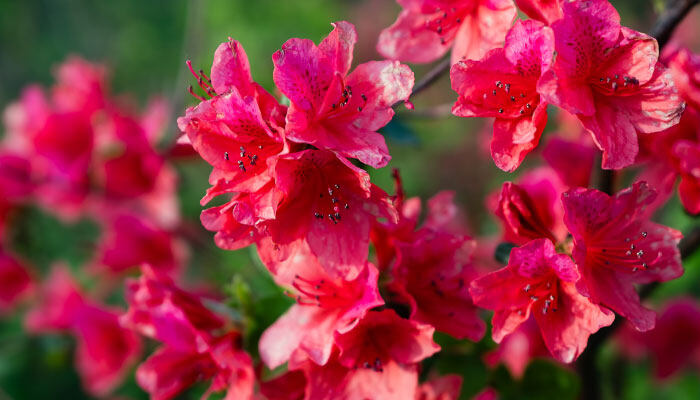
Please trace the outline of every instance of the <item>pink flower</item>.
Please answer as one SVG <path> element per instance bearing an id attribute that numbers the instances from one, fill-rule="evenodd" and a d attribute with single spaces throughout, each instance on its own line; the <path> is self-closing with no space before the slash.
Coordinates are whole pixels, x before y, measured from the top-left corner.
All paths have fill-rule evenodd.
<path id="1" fill-rule="evenodd" d="M 560 0 L 515 0 L 517 7 L 525 14 L 529 17 L 549 25 L 563 16 Z"/>
<path id="2" fill-rule="evenodd" d="M 548 357 L 550 354 L 542 338 L 537 322 L 532 315 L 512 333 L 504 337 L 497 348 L 484 355 L 484 360 L 489 366 L 494 367 L 500 362 L 507 366 L 511 374 L 518 379 L 522 377 L 528 365 L 533 358 L 540 357 Z"/>
<path id="3" fill-rule="evenodd" d="M 475 242 L 467 236 L 455 235 L 425 228 L 416 233 L 413 240 L 409 242 L 398 242 L 396 263 L 392 270 L 393 280 L 390 285 L 391 290 L 402 300 L 408 303 L 411 311 L 410 318 L 418 322 L 432 325 L 439 331 L 445 332 L 456 338 L 468 338 L 476 342 L 484 336 L 485 325 L 472 301 L 468 288 L 471 281 L 477 274 L 472 264 Z"/>
<path id="4" fill-rule="evenodd" d="M 303 371 L 306 377 L 307 383 L 304 400 L 333 400 L 337 399 L 356 400 L 376 399 L 397 400 L 413 399 L 416 395 L 418 379 L 418 365 L 402 365 L 392 360 L 382 366 L 382 372 L 369 368 L 347 368 L 339 362 L 336 355 L 326 364 L 321 366 L 309 360 L 296 361 L 293 365 L 295 369 Z"/>
<path id="5" fill-rule="evenodd" d="M 394 115 L 392 104 L 410 97 L 414 81 L 413 72 L 406 66 L 394 61 L 374 61 L 361 64 L 349 75 L 353 50 L 357 35 L 352 24 L 342 21 L 333 24 L 335 29 L 317 47 L 311 40 L 294 38 L 287 41 L 280 50 L 273 54 L 274 69 L 273 78 L 281 92 L 290 99 L 291 105 L 287 114 L 286 137 L 291 141 L 310 144 L 321 149 L 333 150 L 346 157 L 351 157 L 376 168 L 385 166 L 390 158 L 383 136 L 375 131 L 388 123 Z"/>
<path id="6" fill-rule="evenodd" d="M 14 209 L 23 202 L 27 200 L 35 186 L 31 176 L 31 166 L 29 160 L 21 156 L 13 154 L 10 152 L 0 152 L 0 238 L 4 237 L 4 230 L 6 223 Z"/>
<path id="7" fill-rule="evenodd" d="M 552 168 L 542 167 L 528 172 L 520 178 L 520 183 L 505 182 L 502 187 L 495 214 L 500 219 L 504 229 L 504 240 L 520 245 L 532 240 L 545 237 L 555 243 L 564 240 L 568 232 L 563 222 L 563 210 L 560 200 L 560 194 L 565 189 Z"/>
<path id="8" fill-rule="evenodd" d="M 695 299 L 682 298 L 674 300 L 665 306 L 657 321 L 655 329 L 648 332 L 640 332 L 627 325 L 618 335 L 616 340 L 626 353 L 637 353 L 646 351 L 650 352 L 654 362 L 654 370 L 657 378 L 664 379 L 671 377 L 683 367 L 700 360 L 700 307 Z"/>
<path id="9" fill-rule="evenodd" d="M 441 349 L 432 340 L 434 328 L 401 318 L 393 311 L 388 309 L 381 311 L 371 311 L 352 329 L 345 333 L 335 333 L 338 350 L 325 365 L 321 366 L 307 359 L 300 353 L 295 353 L 290 361 L 290 369 L 299 369 L 305 372 L 307 380 L 306 399 L 355 399 L 360 400 L 370 398 L 393 399 L 412 399 L 416 396 L 417 380 L 417 363 Z"/>
<path id="10" fill-rule="evenodd" d="M 689 213 L 696 214 L 700 213 L 700 167 L 697 160 L 700 149 L 700 132 L 697 127 L 700 122 L 700 56 L 691 53 L 687 50 L 681 49 L 668 56 L 667 61 L 675 83 L 682 97 L 689 104 L 681 118 L 679 124 L 657 134 L 646 140 L 641 141 L 640 161 L 650 161 L 642 173 L 641 178 L 649 181 L 661 194 L 655 203 L 662 206 L 672 193 L 677 177 L 681 180 L 678 190 L 682 204 Z"/>
<path id="11" fill-rule="evenodd" d="M 687 49 L 682 48 L 672 53 L 668 56 L 664 55 L 664 60 L 668 66 L 679 93 L 689 106 L 700 111 L 700 55 L 692 53 Z"/>
<path id="12" fill-rule="evenodd" d="M 638 133 L 650 133 L 660 131 L 678 123 L 684 104 L 678 95 L 671 76 L 658 61 L 658 45 L 653 38 L 620 25 L 620 18 L 616 10 L 605 0 L 593 0 L 584 2 L 563 2 L 564 17 L 551 24 L 555 34 L 557 58 L 553 67 L 542 76 L 537 89 L 545 101 L 561 107 L 577 116 L 592 135 L 603 154 L 602 167 L 608 169 L 619 169 L 633 164 L 638 151 Z"/>
<path id="13" fill-rule="evenodd" d="M 331 278 L 317 263 L 313 268 L 313 260 L 308 260 L 309 266 L 302 270 L 289 283 L 293 287 L 297 302 L 291 308 L 263 333 L 259 343 L 261 358 L 271 370 L 287 362 L 294 351 L 304 352 L 309 359 L 322 366 L 328 362 L 335 341 L 334 336 L 335 332 L 344 333 L 354 328 L 367 311 L 384 303 L 379 294 L 377 283 L 378 272 L 372 264 L 367 263 L 355 281 L 345 281 Z"/>
<path id="14" fill-rule="evenodd" d="M 108 89 L 106 80 L 108 76 L 107 69 L 102 65 L 89 62 L 77 56 L 69 56 L 55 71 L 56 83 L 51 92 L 52 100 L 61 111 L 79 111 L 90 113 L 105 107 Z"/>
<path id="15" fill-rule="evenodd" d="M 29 271 L 24 264 L 0 248 L 0 316 L 10 311 L 15 304 L 34 289 L 34 285 L 32 277 Z"/>
<path id="16" fill-rule="evenodd" d="M 289 371 L 273 379 L 261 382 L 260 383 L 260 393 L 268 400 L 301 400 L 305 398 L 306 384 L 306 378 L 303 372 L 299 370 L 295 370 L 293 371 Z"/>
<path id="17" fill-rule="evenodd" d="M 546 144 L 542 152 L 542 156 L 550 167 L 556 172 L 562 182 L 569 187 L 588 187 L 591 179 L 596 152 L 592 145 L 585 144 L 580 141 L 572 141 L 563 139 L 556 137 L 552 137 Z"/>
<path id="18" fill-rule="evenodd" d="M 436 377 L 420 385 L 416 394 L 415 400 L 457 400 L 459 397 L 463 379 L 460 375 L 453 374 Z"/>
<path id="19" fill-rule="evenodd" d="M 640 331 L 654 329 L 655 313 L 643 307 L 635 289 L 634 284 L 671 280 L 683 274 L 678 245 L 682 235 L 674 229 L 651 222 L 646 209 L 653 201 L 656 194 L 644 181 L 611 196 L 597 190 L 578 188 L 564 193 L 562 199 L 565 211 L 565 221 L 574 239 L 573 255 L 583 277 L 576 286 L 595 303 L 605 305 L 626 318 Z"/>
<path id="20" fill-rule="evenodd" d="M 370 183 L 368 174 L 332 152 L 319 150 L 306 150 L 300 152 L 279 156 L 272 168 L 276 187 L 284 196 L 277 209 L 276 218 L 264 224 L 276 246 L 275 253 L 265 257 L 271 259 L 281 259 L 283 254 L 291 252 L 289 248 L 305 243 L 313 254 L 332 277 L 342 277 L 347 280 L 352 280 L 357 276 L 367 260 L 370 226 L 376 217 L 384 217 L 394 221 L 396 216 L 387 196 L 381 189 Z"/>
<path id="21" fill-rule="evenodd" d="M 145 335 L 160 341 L 164 344 L 137 369 L 136 378 L 139 385 L 155 399 L 169 399 L 196 382 L 212 379 L 209 392 L 227 390 L 227 399 L 248 399 L 252 397 L 254 378 L 250 356 L 241 349 L 240 335 L 235 331 L 217 335 L 225 326 L 225 321 L 205 307 L 201 298 L 176 287 L 170 279 L 158 274 L 150 268 L 144 267 L 142 276 L 137 280 L 128 281 L 126 297 L 129 304 L 129 311 L 121 317 L 121 324 Z"/>
<path id="22" fill-rule="evenodd" d="M 680 141 L 673 148 L 674 154 L 680 161 L 680 167 L 681 179 L 679 187 L 679 193 L 682 204 L 691 214 L 700 214 L 700 142 Z"/>
<path id="23" fill-rule="evenodd" d="M 255 377 L 250 356 L 240 349 L 240 335 L 233 332 L 212 340 L 207 351 L 198 352 L 186 351 L 166 345 L 160 348 L 138 367 L 136 374 L 136 380 L 140 387 L 149 393 L 152 400 L 166 400 L 174 398 L 181 392 L 199 381 L 212 379 L 212 384 L 202 398 L 207 398 L 212 392 L 226 391 L 225 400 L 253 399 L 253 388 Z"/>
<path id="24" fill-rule="evenodd" d="M 284 147 L 281 136 L 269 126 L 269 122 L 265 120 L 256 98 L 239 92 L 236 86 L 231 86 L 226 92 L 188 109 L 185 116 L 178 119 L 178 125 L 182 131 L 186 133 L 195 150 L 214 168 L 210 176 L 209 183 L 214 185 L 223 180 L 231 191 L 240 191 L 253 192 L 258 190 L 271 180 L 268 170 L 268 159 L 282 152 Z"/>
<path id="25" fill-rule="evenodd" d="M 160 229 L 145 219 L 132 214 L 121 214 L 110 220 L 105 226 L 105 231 L 99 251 L 98 267 L 105 267 L 109 272 L 118 274 L 137 267 L 143 264 L 148 264 L 154 269 L 163 273 L 174 273 L 180 266 L 182 256 L 180 249 L 171 233 L 167 231 Z"/>
<path id="26" fill-rule="evenodd" d="M 516 9 L 512 0 L 396 0 L 404 8 L 395 23 L 381 33 L 377 47 L 378 51 L 386 58 L 416 63 L 427 63 L 438 59 L 452 48 L 452 63 L 467 59 L 480 59 L 488 51 L 501 45 L 516 15 Z"/>
<path id="27" fill-rule="evenodd" d="M 508 265 L 502 269 L 488 274 L 473 281 L 470 290 L 475 303 L 479 306 L 495 311 L 492 322 L 493 330 L 493 340 L 499 343 L 508 335 L 513 333 L 532 314 L 537 322 L 544 341 L 551 354 L 560 361 L 570 364 L 584 350 L 589 336 L 600 328 L 611 324 L 615 315 L 608 310 L 592 303 L 577 291 L 575 283 L 580 279 L 576 266 L 568 256 L 556 253 L 553 243 L 546 239 L 537 239 L 512 250 Z"/>
<path id="28" fill-rule="evenodd" d="M 95 396 L 105 396 L 120 384 L 129 368 L 138 358 L 141 352 L 141 344 L 139 338 L 130 331 L 121 327 L 119 323 L 119 312 L 88 300 L 82 295 L 66 269 L 62 268 L 55 268 L 42 289 L 40 303 L 26 316 L 25 323 L 29 331 L 33 333 L 70 331 L 77 339 L 76 360 L 76 367 L 87 391 Z"/>
<path id="29" fill-rule="evenodd" d="M 94 134 L 89 115 L 81 110 L 71 111 L 59 111 L 57 104 L 51 104 L 39 87 L 33 86 L 25 89 L 19 102 L 9 107 L 6 112 L 6 123 L 8 131 L 5 141 L 7 147 L 13 150 L 16 154 L 26 158 L 30 161 L 34 178 L 37 184 L 36 198 L 42 206 L 66 219 L 74 219 L 80 214 L 89 190 L 89 170 L 94 144 Z"/>
<path id="30" fill-rule="evenodd" d="M 394 207 L 398 213 L 398 217 L 397 221 L 387 221 L 375 220 L 370 231 L 370 239 L 374 247 L 376 255 L 378 268 L 383 271 L 390 267 L 396 255 L 396 241 L 410 241 L 413 236 L 415 230 L 421 213 L 421 199 L 416 197 L 405 199 L 405 195 L 398 170 L 394 170 L 395 189 L 396 193 L 392 198 Z"/>
<path id="31" fill-rule="evenodd" d="M 391 361 L 406 365 L 415 364 L 439 351 L 441 347 L 432 340 L 434 328 L 414 321 L 401 318 L 393 310 L 388 309 L 381 311 L 374 311 L 367 313 L 355 327 L 349 331 L 336 333 L 336 344 L 339 349 L 338 362 L 348 368 L 363 368 L 372 370 L 376 372 L 382 372 L 383 366 Z"/>
<path id="32" fill-rule="evenodd" d="M 491 154 L 497 166 L 506 171 L 513 171 L 518 167 L 526 155 L 536 147 L 547 121 L 546 102 L 540 100 L 540 96 L 536 88 L 542 73 L 549 69 L 553 61 L 554 37 L 551 29 L 534 20 L 517 21 L 506 37 L 504 48 L 491 50 L 480 61 L 466 60 L 453 65 L 451 73 L 452 88 L 460 95 L 452 110 L 452 114 L 463 117 L 495 117 L 493 138 L 491 142 Z"/>

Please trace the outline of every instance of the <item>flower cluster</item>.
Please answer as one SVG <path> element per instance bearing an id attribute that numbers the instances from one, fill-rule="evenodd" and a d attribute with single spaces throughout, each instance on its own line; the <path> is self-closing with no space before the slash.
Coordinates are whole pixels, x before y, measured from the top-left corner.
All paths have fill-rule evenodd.
<path id="1" fill-rule="evenodd" d="M 209 74 L 186 63 L 198 86 L 188 91 L 198 101 L 176 120 L 182 137 L 169 144 L 162 135 L 169 111 L 164 100 L 153 100 L 143 114 L 109 94 L 106 69 L 73 56 L 60 66 L 50 91 L 32 85 L 5 111 L 6 134 L 0 144 L 0 313 L 7 313 L 28 298 L 24 328 L 34 334 L 63 333 L 75 337 L 75 365 L 87 393 L 109 397 L 136 363 L 135 382 L 155 400 L 169 400 L 203 384 L 204 398 L 216 393 L 227 399 L 263 400 L 382 399 L 457 399 L 463 377 L 422 370 L 444 345 L 464 340 L 479 342 L 487 333 L 486 310 L 492 318 L 483 361 L 488 365 L 505 364 L 516 379 L 522 377 L 531 358 L 547 357 L 572 364 L 585 350 L 592 335 L 621 316 L 626 322 L 617 339 L 630 358 L 652 353 L 659 377 L 667 377 L 684 365 L 700 359 L 699 324 L 700 307 L 690 299 L 669 304 L 658 319 L 637 291 L 637 285 L 668 281 L 683 275 L 679 231 L 656 222 L 654 214 L 677 189 L 687 212 L 700 214 L 700 56 L 677 46 L 660 53 L 656 39 L 621 25 L 618 13 L 607 0 L 397 0 L 403 8 L 395 23 L 380 34 L 376 50 L 388 59 L 352 65 L 357 35 L 354 25 L 340 20 L 320 43 L 293 37 L 272 55 L 274 90 L 267 90 L 255 80 L 243 45 L 231 38 L 217 47 Z M 401 62 L 428 63 L 450 52 L 441 65 L 449 66 L 451 86 L 458 97 L 451 110 L 455 116 L 493 118 L 493 134 L 488 151 L 499 169 L 513 173 L 543 140 L 540 165 L 501 185 L 485 202 L 501 228 L 493 237 L 478 237 L 457 205 L 455 192 L 443 190 L 426 201 L 406 196 L 399 171 L 394 169 L 395 194 L 390 195 L 370 181 L 370 170 L 387 167 L 392 158 L 381 130 L 391 122 L 399 103 L 412 111 L 413 71 Z M 233 251 L 253 245 L 262 264 L 293 304 L 272 324 L 258 327 L 221 296 L 183 280 L 186 227 L 180 222 L 172 157 L 182 153 L 198 154 L 211 168 L 199 220 L 219 248 Z M 14 219 L 33 204 L 67 224 L 86 218 L 96 221 L 101 231 L 93 245 L 95 252 L 83 271 L 58 263 L 41 283 L 34 269 L 11 251 Z M 591 189 L 591 175 L 599 160 L 601 172 L 622 175 L 630 165 L 636 167 L 628 188 Z M 555 114 L 562 134 L 541 139 Z M 496 389 L 487 387 L 477 398 L 497 398 Z M 121 292 L 127 309 L 112 305 Z M 531 19 L 516 20 L 518 9 Z M 143 348 L 156 349 L 142 358 Z"/>
<path id="2" fill-rule="evenodd" d="M 521 332 L 534 346 L 529 355 L 513 356 L 494 353 L 492 359 L 504 358 L 520 375 L 529 356 L 548 353 L 562 362 L 573 362 L 585 348 L 589 335 L 612 323 L 615 311 L 642 332 L 654 328 L 655 314 L 641 305 L 635 284 L 674 279 L 682 274 L 677 231 L 649 221 L 657 206 L 655 189 L 641 181 L 612 196 L 587 187 L 595 155 L 589 142 L 551 139 L 543 155 L 552 166 L 531 171 L 517 183 L 507 182 L 492 207 L 503 224 L 504 240 L 515 244 L 506 267 L 483 274 L 476 250 L 449 192 L 440 193 L 429 201 L 426 221 L 420 226 L 420 200 L 406 199 L 397 173 L 397 194 L 391 197 L 372 184 L 358 163 L 381 169 L 390 159 L 384 139 L 376 132 L 393 117 L 392 105 L 409 98 L 414 79 L 410 69 L 396 61 L 368 61 L 349 74 L 356 34 L 351 24 L 340 21 L 320 44 L 292 38 L 273 56 L 275 85 L 291 104 L 286 108 L 252 79 L 246 55 L 238 41 L 230 40 L 217 48 L 210 76 L 189 67 L 207 96 L 193 95 L 202 101 L 177 121 L 188 142 L 213 168 L 203 204 L 226 193 L 227 202 L 202 212 L 202 224 L 216 233 L 216 244 L 228 250 L 253 244 L 277 283 L 288 288 L 296 303 L 259 339 L 260 358 L 271 370 L 287 363 L 288 372 L 270 382 L 283 382 L 307 398 L 412 398 L 418 393 L 416 364 L 440 349 L 431 339 L 434 330 L 478 342 L 486 330 L 476 307 L 494 310 L 492 338 L 499 343 Z M 635 162 L 639 151 L 637 134 L 662 131 L 677 124 L 685 106 L 667 69 L 659 61 L 656 40 L 620 25 L 618 13 L 606 0 L 578 2 L 518 2 L 532 20 L 513 22 L 516 7 L 511 1 L 403 2 L 404 10 L 395 24 L 380 35 L 378 50 L 389 58 L 425 63 L 441 56 L 453 45 L 452 88 L 460 95 L 452 111 L 458 116 L 495 118 L 491 152 L 498 167 L 513 171 L 537 145 L 547 122 L 547 105 L 557 105 L 577 119 L 603 153 L 603 168 L 621 169 Z M 692 152 L 692 145 L 674 144 L 673 154 Z M 367 258 L 370 241 L 377 255 L 373 263 Z M 572 156 L 581 162 L 576 169 L 568 164 Z"/>
<path id="3" fill-rule="evenodd" d="M 140 357 L 141 341 L 132 331 L 121 326 L 119 320 L 120 309 L 107 305 L 104 301 L 111 289 L 121 285 L 120 278 L 146 262 L 162 274 L 177 275 L 183 261 L 183 248 L 174 234 L 179 218 L 174 170 L 158 147 L 169 115 L 167 103 L 161 99 L 152 100 L 143 114 L 136 113 L 130 104 L 112 97 L 108 89 L 106 68 L 72 56 L 56 70 L 57 83 L 47 92 L 35 85 L 26 88 L 19 100 L 4 111 L 6 134 L 0 144 L 0 260 L 0 311 L 9 313 L 21 300 L 28 299 L 31 307 L 25 322 L 28 331 L 34 333 L 68 333 L 77 339 L 75 362 L 86 391 L 97 396 L 107 395 L 121 383 L 127 371 Z M 89 246 L 97 250 L 85 266 L 85 277 L 100 282 L 91 293 L 75 280 L 73 272 L 63 265 L 55 265 L 43 284 L 39 284 L 37 269 L 13 253 L 13 230 L 27 208 L 35 205 L 69 225 L 84 219 L 95 221 L 102 232 Z"/>

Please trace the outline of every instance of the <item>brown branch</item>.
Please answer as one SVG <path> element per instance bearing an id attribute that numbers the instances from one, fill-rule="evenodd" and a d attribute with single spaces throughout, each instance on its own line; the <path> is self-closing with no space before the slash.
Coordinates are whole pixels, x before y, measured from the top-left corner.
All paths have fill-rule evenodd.
<path id="1" fill-rule="evenodd" d="M 447 56 L 424 75 L 414 86 L 411 95 L 409 96 L 409 100 L 417 94 L 421 92 L 427 88 L 440 78 L 444 74 L 450 70 L 451 62 L 451 58 Z M 397 108 L 404 101 L 399 101 L 394 103 L 392 107 Z"/>

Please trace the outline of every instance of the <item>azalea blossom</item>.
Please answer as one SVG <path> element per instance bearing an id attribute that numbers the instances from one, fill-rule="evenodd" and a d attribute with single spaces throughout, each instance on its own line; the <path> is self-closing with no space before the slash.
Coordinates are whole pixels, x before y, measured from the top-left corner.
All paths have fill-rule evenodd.
<path id="1" fill-rule="evenodd" d="M 504 240 L 519 245 L 538 238 L 546 238 L 557 244 L 564 240 L 568 232 L 563 220 L 563 208 L 561 204 L 560 197 L 565 188 L 553 170 L 547 167 L 541 167 L 523 174 L 518 183 L 508 182 L 504 183 L 498 198 L 495 214 L 501 221 L 504 231 Z"/>
<path id="2" fill-rule="evenodd" d="M 135 363 L 141 352 L 141 342 L 133 332 L 119 325 L 119 311 L 99 304 L 85 297 L 65 267 L 55 267 L 40 290 L 40 302 L 25 316 L 25 325 L 28 331 L 35 333 L 56 332 L 69 332 L 76 338 L 77 344 L 75 359 L 76 367 L 86 391 L 96 396 L 104 396 L 108 394 L 120 384 L 131 366 Z"/>
<path id="3" fill-rule="evenodd" d="M 425 228 L 418 231 L 411 242 L 397 242 L 397 257 L 393 272 L 393 280 L 389 286 L 398 300 L 406 302 L 411 310 L 410 319 L 433 326 L 439 331 L 445 332 L 457 338 L 468 338 L 474 341 L 481 340 L 485 331 L 485 324 L 479 316 L 468 290 L 469 284 L 478 275 L 472 264 L 475 242 L 467 236 L 459 236 Z"/>
<path id="4" fill-rule="evenodd" d="M 682 368 L 690 364 L 697 365 L 700 359 L 700 307 L 696 300 L 689 298 L 677 298 L 665 305 L 659 316 L 655 329 L 648 332 L 640 332 L 634 329 L 630 324 L 626 324 L 617 334 L 616 341 L 626 355 L 636 359 L 647 353 L 652 357 L 654 364 L 654 371 L 657 378 L 662 379 L 670 378 Z"/>
<path id="5" fill-rule="evenodd" d="M 566 224 L 574 239 L 573 256 L 581 272 L 581 279 L 577 284 L 578 288 L 595 303 L 608 307 L 629 320 L 637 330 L 646 331 L 654 328 L 656 314 L 643 306 L 633 285 L 674 279 L 684 274 L 677 245 L 683 235 L 676 230 L 650 221 L 647 208 L 654 200 L 656 193 L 644 182 L 639 182 L 613 196 L 593 189 L 576 188 L 566 192 L 562 195 Z"/>
<path id="6" fill-rule="evenodd" d="M 387 58 L 416 63 L 426 63 L 436 60 L 450 50 L 453 64 L 461 60 L 482 58 L 486 52 L 501 45 L 517 13 L 512 0 L 397 0 L 403 9 L 395 23 L 381 33 L 377 47 L 378 51 Z"/>
<path id="7" fill-rule="evenodd" d="M 303 269 L 299 269 L 290 283 L 297 302 L 291 308 L 263 333 L 259 343 L 261 357 L 267 366 L 273 370 L 288 360 L 295 351 L 305 353 L 309 359 L 320 365 L 326 364 L 330 358 L 335 341 L 335 333 L 346 333 L 355 327 L 359 321 L 370 309 L 384 304 L 377 287 L 378 271 L 372 264 L 368 263 L 356 279 L 349 281 L 330 277 L 311 257 L 307 257 Z"/>
<path id="8" fill-rule="evenodd" d="M 335 333 L 338 350 L 323 367 L 312 362 L 299 353 L 295 353 L 290 362 L 290 369 L 304 371 L 307 380 L 306 399 L 329 399 L 342 398 L 358 400 L 368 398 L 397 399 L 411 399 L 415 397 L 417 385 L 417 363 L 441 349 L 432 339 L 434 328 L 401 318 L 391 309 L 381 311 L 372 311 L 367 313 L 354 328 L 344 333 Z"/>
<path id="9" fill-rule="evenodd" d="M 415 398 L 417 400 L 457 400 L 459 397 L 463 380 L 461 376 L 456 374 L 451 374 L 432 378 L 419 386 Z"/>
<path id="10" fill-rule="evenodd" d="M 452 114 L 463 117 L 495 117 L 493 136 L 491 143 L 491 154 L 497 166 L 506 171 L 514 171 L 520 164 L 526 155 L 536 147 L 547 121 L 546 102 L 541 100 L 537 88 L 538 82 L 542 74 L 550 68 L 554 58 L 554 35 L 551 29 L 534 20 L 518 21 L 505 37 L 505 47 L 489 51 L 482 59 L 461 61 L 454 65 L 450 72 L 452 87 L 460 96 L 452 109 Z"/>
<path id="11" fill-rule="evenodd" d="M 406 66 L 396 61 L 373 61 L 361 64 L 350 73 L 354 45 L 357 39 L 354 26 L 346 21 L 333 23 L 334 29 L 318 46 L 308 39 L 290 39 L 273 56 L 274 67 L 273 78 L 278 88 L 291 102 L 287 115 L 286 136 L 290 141 L 310 144 L 320 149 L 333 150 L 346 157 L 355 158 L 368 165 L 378 168 L 385 166 L 390 159 L 384 138 L 376 131 L 387 124 L 395 114 L 392 107 L 398 101 L 407 100 L 411 93 L 414 81 L 413 72 Z"/>
<path id="12" fill-rule="evenodd" d="M 515 331 L 504 337 L 497 348 L 485 354 L 484 359 L 488 366 L 495 367 L 498 363 L 503 363 L 514 377 L 518 378 L 522 378 L 531 360 L 540 357 L 550 357 L 550 354 L 542 338 L 539 327 L 535 318 L 531 315 L 528 320 L 521 324 Z"/>
<path id="13" fill-rule="evenodd" d="M 2 249 L 0 249 L 0 316 L 10 311 L 22 297 L 24 297 L 34 290 L 34 283 L 32 275 L 24 263 Z"/>
<path id="14" fill-rule="evenodd" d="M 515 0 L 518 9 L 531 18 L 542 22 L 549 25 L 563 16 L 562 5 L 561 7 L 562 0 Z"/>
<path id="15" fill-rule="evenodd" d="M 96 267 L 106 270 L 114 274 L 119 274 L 138 267 L 142 264 L 147 263 L 153 268 L 164 273 L 174 273 L 180 268 L 183 256 L 181 247 L 170 232 L 160 229 L 144 218 L 134 214 L 120 214 L 105 223 L 105 232 L 99 247 L 99 254 Z"/>
<path id="16" fill-rule="evenodd" d="M 692 214 L 700 214 L 700 165 L 698 159 L 700 148 L 700 131 L 697 126 L 700 122 L 700 56 L 692 53 L 686 49 L 680 49 L 665 57 L 674 81 L 682 97 L 688 105 L 678 124 L 645 140 L 640 141 L 641 149 L 638 161 L 647 162 L 640 178 L 648 180 L 660 193 L 656 203 L 660 205 L 666 201 L 673 191 L 676 180 L 680 177 L 680 183 L 678 187 L 679 196 L 685 209 Z"/>
<path id="17" fill-rule="evenodd" d="M 209 181 L 214 186 L 222 180 L 230 191 L 255 192 L 271 180 L 268 170 L 267 160 L 283 151 L 284 146 L 281 132 L 284 128 L 284 119 L 287 109 L 252 79 L 247 56 L 240 43 L 232 40 L 220 45 L 217 49 L 211 71 L 211 77 L 196 74 L 198 81 L 213 97 L 187 109 L 184 117 L 178 118 L 178 126 L 186 135 L 193 147 L 213 168 Z"/>
<path id="18" fill-rule="evenodd" d="M 547 239 L 537 239 L 511 251 L 509 262 L 505 268 L 488 274 L 473 281 L 470 288 L 473 300 L 479 306 L 495 311 L 492 321 L 493 330 L 492 335 L 495 342 L 500 343 L 507 335 L 511 334 L 532 315 L 536 321 L 545 344 L 553 357 L 568 364 L 576 359 L 585 348 L 589 336 L 602 327 L 610 325 L 614 319 L 614 314 L 605 308 L 592 303 L 577 290 L 576 283 L 580 277 L 577 267 L 568 255 L 556 253 L 554 245 Z"/>
<path id="19" fill-rule="evenodd" d="M 656 40 L 644 34 L 620 25 L 620 16 L 607 0 L 563 2 L 563 17 L 551 24 L 555 37 L 557 57 L 551 69 L 545 72 L 537 86 L 537 91 L 546 102 L 557 105 L 576 115 L 593 137 L 597 145 L 603 152 L 602 167 L 608 169 L 618 169 L 631 165 L 638 153 L 638 134 L 658 132 L 677 124 L 684 108 L 684 103 L 678 94 L 671 75 L 666 68 L 658 62 L 659 52 Z"/>
<path id="20" fill-rule="evenodd" d="M 367 260 L 370 227 L 375 218 L 382 217 L 395 221 L 396 215 L 386 193 L 370 182 L 368 174 L 330 151 L 316 150 L 306 150 L 280 156 L 272 167 L 276 188 L 284 194 L 280 202 L 274 219 L 264 222 L 264 227 L 275 245 L 264 258 L 281 260 L 296 247 L 306 245 L 331 276 L 352 280 L 357 276 Z"/>
<path id="21" fill-rule="evenodd" d="M 212 380 L 208 393 L 227 390 L 226 399 L 252 399 L 254 379 L 251 357 L 240 348 L 240 334 L 235 331 L 224 332 L 225 320 L 204 306 L 202 299 L 175 286 L 171 280 L 148 267 L 143 267 L 141 278 L 127 282 L 128 312 L 121 317 L 121 324 L 144 335 L 161 341 L 163 345 L 137 368 L 136 380 L 154 399 L 163 400 L 170 399 L 198 381 Z"/>

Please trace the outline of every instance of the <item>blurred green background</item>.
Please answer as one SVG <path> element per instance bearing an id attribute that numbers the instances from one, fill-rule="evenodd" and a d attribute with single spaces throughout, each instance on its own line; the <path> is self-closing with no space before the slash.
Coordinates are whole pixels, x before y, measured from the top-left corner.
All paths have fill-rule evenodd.
<path id="1" fill-rule="evenodd" d="M 188 85 L 195 83 L 183 63 L 189 58 L 197 68 L 210 69 L 214 49 L 229 36 L 241 41 L 250 59 L 254 78 L 269 90 L 273 90 L 271 54 L 292 36 L 319 40 L 329 32 L 331 21 L 347 20 L 357 25 L 359 41 L 355 51 L 355 63 L 380 58 L 374 49 L 378 33 L 394 21 L 400 9 L 393 0 L 255 0 L 101 0 L 0 0 L 0 107 L 4 109 L 28 83 L 52 84 L 52 68 L 72 53 L 110 66 L 113 93 L 130 97 L 132 101 L 143 106 L 152 95 L 163 95 L 174 109 L 168 132 L 171 140 L 178 135 L 174 119 L 196 101 L 185 92 Z M 451 117 L 429 118 L 401 109 L 397 118 L 385 130 L 393 160 L 387 168 L 372 172 L 374 182 L 392 193 L 391 168 L 400 168 L 408 195 L 426 199 L 441 189 L 455 190 L 474 234 L 495 233 L 496 225 L 484 210 L 485 196 L 506 181 L 516 178 L 500 172 L 482 150 L 484 140 L 482 121 Z M 182 216 L 195 234 L 189 239 L 190 255 L 187 275 L 228 295 L 230 305 L 236 309 L 249 330 L 247 349 L 255 354 L 257 336 L 291 303 L 258 263 L 254 250 L 223 251 L 213 246 L 212 235 L 199 226 L 200 198 L 205 190 L 209 167 L 196 159 L 178 163 Z M 68 336 L 28 337 L 21 329 L 21 311 L 0 321 L 0 399 L 85 399 L 72 365 L 73 344 Z M 489 372 L 479 358 L 494 345 L 488 338 L 477 344 L 456 341 L 440 336 L 439 341 L 451 354 L 436 357 L 425 364 L 442 372 L 458 372 L 464 376 L 463 398 L 469 398 L 488 384 L 498 387 L 507 398 L 577 398 L 579 382 L 573 371 L 544 361 L 533 364 L 522 381 L 514 381 L 503 367 Z M 37 270 L 45 272 L 54 261 L 65 260 L 79 275 L 81 265 L 90 258 L 98 228 L 88 220 L 68 227 L 35 208 L 27 208 L 11 233 L 14 250 L 30 261 Z M 603 369 L 608 372 L 604 387 L 609 398 L 646 399 L 700 399 L 698 371 L 689 371 L 660 386 L 652 382 L 648 363 L 630 365 L 612 375 L 617 357 L 611 345 L 605 348 Z M 649 29 L 662 2 L 647 0 L 612 0 L 623 18 L 623 24 L 644 31 Z M 687 274 L 676 282 L 664 285 L 654 300 L 658 302 L 684 291 L 700 297 L 700 256 L 686 262 Z M 417 111 L 442 105 L 443 110 L 455 99 L 446 76 L 414 100 Z M 682 230 L 697 222 L 684 215 L 675 198 L 663 213 L 663 222 Z M 128 398 L 146 398 L 133 381 L 133 372 L 130 379 L 116 394 Z M 186 393 L 183 398 L 195 398 L 206 388 L 202 385 Z M 430 66 L 414 66 L 418 80 Z M 534 164 L 532 155 L 520 171 Z M 697 13 L 686 24 L 700 22 Z M 110 301 L 123 304 L 118 294 Z"/>

